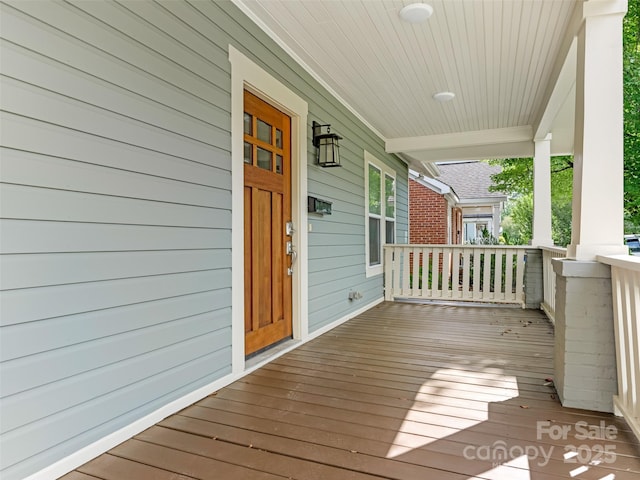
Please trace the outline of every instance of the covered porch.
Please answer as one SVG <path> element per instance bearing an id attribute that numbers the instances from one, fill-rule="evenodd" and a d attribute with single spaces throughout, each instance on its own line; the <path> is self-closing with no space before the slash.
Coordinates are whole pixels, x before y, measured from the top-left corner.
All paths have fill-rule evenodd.
<path id="1" fill-rule="evenodd" d="M 65 476 L 64 480 L 116 479 L 235 478 L 357 479 L 372 478 L 415 479 L 502 479 L 506 480 L 571 478 L 590 479 L 635 479 L 640 473 L 640 445 L 623 419 L 609 414 L 561 407 L 552 381 L 554 343 L 553 326 L 542 312 L 510 307 L 384 302 L 170 417 Z"/>
<path id="2" fill-rule="evenodd" d="M 231 2 L 2 2 L 3 84 L 2 341 L 2 421 L 0 476 L 9 479 L 301 478 L 624 479 L 639 476 L 640 358 L 638 335 L 640 264 L 627 258 L 623 240 L 621 29 L 627 0 L 511 2 L 437 2 L 429 29 L 404 22 L 398 12 L 407 2 L 288 2 L 235 0 Z M 396 274 L 383 258 L 383 244 L 408 242 L 407 185 L 409 167 L 428 173 L 437 161 L 534 156 L 534 217 L 532 249 L 521 248 L 509 261 L 504 253 L 459 251 L 441 258 L 450 277 L 434 285 L 407 255 Z M 285 299 L 293 338 L 285 355 L 275 354 L 257 370 L 246 362 L 244 315 L 248 258 L 245 170 L 244 90 L 291 118 L 291 176 L 283 190 L 290 194 L 291 218 L 282 218 L 289 239 L 278 246 L 287 258 L 275 281 L 292 282 Z M 573 239 L 561 259 L 546 261 L 551 248 L 550 157 L 574 154 Z M 315 161 L 315 123 L 331 126 L 341 138 L 341 168 L 325 169 Z M 540 311 L 503 306 L 419 305 L 400 301 L 415 296 L 441 296 L 437 300 L 541 305 L 555 320 L 555 328 Z M 334 209 L 324 217 L 308 210 L 309 198 L 326 200 Z M 584 406 L 587 389 L 603 410 Z M 440 103 L 438 95 L 456 93 L 454 102 Z M 278 155 L 268 168 L 278 171 Z"/>

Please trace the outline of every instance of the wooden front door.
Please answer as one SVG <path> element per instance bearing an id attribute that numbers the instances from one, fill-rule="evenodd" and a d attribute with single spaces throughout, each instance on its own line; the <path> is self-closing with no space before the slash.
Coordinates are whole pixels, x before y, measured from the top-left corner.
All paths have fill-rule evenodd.
<path id="1" fill-rule="evenodd" d="M 244 97 L 244 207 L 245 315 L 245 354 L 249 355 L 292 335 L 292 278 L 289 271 L 293 256 L 287 251 L 287 242 L 291 242 L 291 232 L 286 225 L 291 219 L 291 144 L 290 137 L 291 121 L 289 117 L 245 90 Z"/>

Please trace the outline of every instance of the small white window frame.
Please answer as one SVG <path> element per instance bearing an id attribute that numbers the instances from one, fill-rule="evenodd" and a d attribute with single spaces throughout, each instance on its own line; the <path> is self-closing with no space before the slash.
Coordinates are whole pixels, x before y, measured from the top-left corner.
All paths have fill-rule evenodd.
<path id="1" fill-rule="evenodd" d="M 394 196 L 394 238 L 397 238 L 397 176 L 395 170 L 391 168 L 370 153 L 365 150 L 364 155 L 365 200 L 364 210 L 365 216 L 365 261 L 366 277 L 370 277 L 383 274 L 384 268 L 384 252 L 382 247 L 386 242 L 386 211 L 387 197 L 385 189 L 385 175 L 393 178 L 395 183 Z M 373 166 L 381 172 L 380 178 L 381 186 L 381 197 L 380 232 L 380 264 L 370 266 L 369 237 L 369 165 Z"/>

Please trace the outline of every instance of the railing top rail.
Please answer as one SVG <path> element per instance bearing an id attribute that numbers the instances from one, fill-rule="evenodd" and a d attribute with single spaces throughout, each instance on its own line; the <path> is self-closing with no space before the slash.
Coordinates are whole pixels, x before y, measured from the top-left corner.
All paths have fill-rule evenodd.
<path id="1" fill-rule="evenodd" d="M 602 263 L 638 272 L 640 272 L 640 257 L 633 256 L 629 255 L 612 255 L 604 256 L 598 255 L 597 260 Z"/>
<path id="2" fill-rule="evenodd" d="M 385 244 L 384 247 L 395 248 L 458 248 L 495 249 L 534 249 L 539 248 L 526 245 L 480 245 L 458 244 Z"/>
<path id="3" fill-rule="evenodd" d="M 540 246 L 537 248 L 539 248 L 544 251 L 548 251 L 550 252 L 564 254 L 566 255 L 567 251 L 567 248 L 563 247 L 551 246 Z"/>

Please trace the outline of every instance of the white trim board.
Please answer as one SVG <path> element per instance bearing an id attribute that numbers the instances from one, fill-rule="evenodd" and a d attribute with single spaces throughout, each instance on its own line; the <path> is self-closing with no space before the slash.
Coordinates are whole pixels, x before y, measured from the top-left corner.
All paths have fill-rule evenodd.
<path id="1" fill-rule="evenodd" d="M 238 374 L 230 374 L 175 400 L 134 422 L 102 438 L 24 479 L 25 480 L 47 480 L 60 477 L 75 469 L 168 417 L 193 404 L 220 389 L 260 368 L 264 365 L 335 328 L 353 318 L 383 302 L 385 298 L 381 297 L 306 336 L 302 341 L 292 342 L 291 346 L 278 352 L 267 359 Z"/>
<path id="2" fill-rule="evenodd" d="M 293 242 L 298 254 L 293 276 L 293 304 L 292 315 L 294 340 L 305 340 L 308 334 L 308 251 L 307 204 L 307 127 L 308 103 L 252 61 L 233 46 L 229 44 L 229 59 L 231 63 L 232 198 L 232 370 L 235 375 L 245 370 L 244 338 L 244 203 L 243 119 L 244 89 L 248 90 L 290 116 L 292 148 L 291 156 L 292 176 L 292 218 L 295 230 L 293 237 Z"/>
<path id="3" fill-rule="evenodd" d="M 384 250 L 382 247 L 380 254 L 381 256 L 379 265 L 370 266 L 369 239 L 369 206 L 368 202 L 369 196 L 369 165 L 373 166 L 381 172 L 381 182 L 383 190 L 384 188 L 384 176 L 387 175 L 397 179 L 397 172 L 375 156 L 366 150 L 364 150 L 364 176 L 365 184 L 364 188 L 365 198 L 365 207 L 364 211 L 365 219 L 365 276 L 368 278 L 383 274 L 384 270 Z M 386 243 L 386 238 L 383 238 L 385 219 L 384 207 L 380 217 L 381 239 L 382 246 Z M 397 238 L 397 211 L 394 211 L 394 238 Z M 394 197 L 397 197 L 397 187 L 394 193 Z M 386 207 L 386 199 L 384 204 Z"/>

